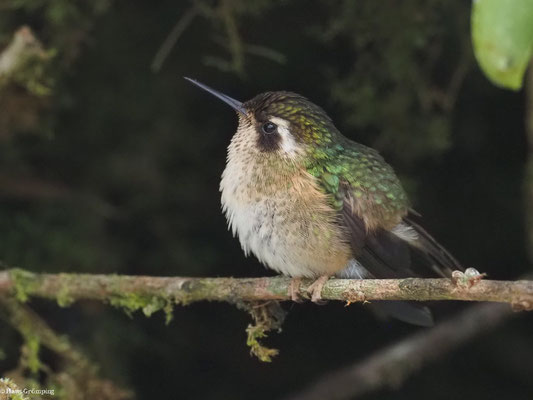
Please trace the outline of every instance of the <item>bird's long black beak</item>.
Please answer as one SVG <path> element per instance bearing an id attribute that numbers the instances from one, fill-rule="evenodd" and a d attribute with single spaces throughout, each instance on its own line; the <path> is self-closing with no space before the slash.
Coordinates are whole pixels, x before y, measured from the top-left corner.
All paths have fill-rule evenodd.
<path id="1" fill-rule="evenodd" d="M 229 105 L 235 110 L 241 113 L 247 117 L 247 112 L 242 102 L 240 102 L 216 90 L 211 88 L 208 86 L 188 77 L 183 78 L 187 80 L 197 86 L 213 95 L 223 101 Z"/>

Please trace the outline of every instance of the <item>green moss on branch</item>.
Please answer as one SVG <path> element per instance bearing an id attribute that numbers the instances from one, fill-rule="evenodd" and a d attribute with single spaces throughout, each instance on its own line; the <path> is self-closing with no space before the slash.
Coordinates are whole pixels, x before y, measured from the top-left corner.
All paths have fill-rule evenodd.
<path id="1" fill-rule="evenodd" d="M 74 301 L 87 299 L 103 301 L 132 311 L 141 310 L 149 315 L 158 310 L 164 310 L 170 304 L 179 304 L 184 305 L 199 301 L 223 301 L 233 303 L 241 301 L 290 300 L 289 291 L 290 279 L 283 277 L 255 278 L 196 278 L 71 274 L 38 274 L 19 269 L 11 269 L 0 273 L 0 292 L 9 294 L 24 302 L 31 296 L 52 299 L 64 305 Z M 347 301 L 400 300 L 430 301 L 439 300 L 482 301 L 501 302 L 514 304 L 521 303 L 526 310 L 533 306 L 533 281 L 526 280 L 510 281 L 480 280 L 466 286 L 444 278 L 434 279 L 408 278 L 404 279 L 358 280 L 332 279 L 325 284 L 322 293 L 322 299 Z M 313 282 L 304 279 L 300 288 L 301 297 L 308 297 L 306 289 Z"/>
<path id="2" fill-rule="evenodd" d="M 141 310 L 147 317 L 158 311 L 164 312 L 167 323 L 171 320 L 173 306 L 184 305 L 199 301 L 225 301 L 247 310 L 255 321 L 247 329 L 247 342 L 253 354 L 263 361 L 269 361 L 278 351 L 263 346 L 261 342 L 271 330 L 280 329 L 284 317 L 277 302 L 290 300 L 289 289 L 291 279 L 283 277 L 257 278 L 194 278 L 72 274 L 39 274 L 19 269 L 13 269 L 0 272 L 0 295 L 7 295 L 23 302 L 32 297 L 39 297 L 57 301 L 60 306 L 67 306 L 78 300 L 95 300 L 105 302 L 124 310 L 130 315 Z M 508 303 L 518 310 L 533 310 L 533 281 L 501 281 L 473 279 L 464 274 L 464 280 L 411 278 L 395 280 L 354 280 L 332 279 L 325 284 L 322 293 L 323 300 L 340 300 L 348 303 L 381 300 L 411 300 L 418 301 L 445 300 L 484 301 Z M 306 290 L 313 281 L 303 280 L 299 291 L 303 298 L 308 296 Z"/>

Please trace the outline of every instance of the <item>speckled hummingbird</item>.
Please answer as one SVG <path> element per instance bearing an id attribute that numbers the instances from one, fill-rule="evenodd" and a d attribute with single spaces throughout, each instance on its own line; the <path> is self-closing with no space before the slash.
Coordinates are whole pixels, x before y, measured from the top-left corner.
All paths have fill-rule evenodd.
<path id="1" fill-rule="evenodd" d="M 294 300 L 298 299 L 299 279 L 304 277 L 317 279 L 309 288 L 313 301 L 318 302 L 323 285 L 330 277 L 390 279 L 420 276 L 450 276 L 453 270 L 462 269 L 454 257 L 412 219 L 413 214 L 406 195 L 394 171 L 374 149 L 350 140 L 341 134 L 324 110 L 301 95 L 285 91 L 265 92 L 243 103 L 192 79 L 185 78 L 231 106 L 238 114 L 239 124 L 228 148 L 227 163 L 220 184 L 222 206 L 230 228 L 239 239 L 245 254 L 253 253 L 264 265 L 284 275 L 292 277 L 291 294 Z M 432 325 L 432 315 L 426 307 L 410 302 L 376 302 L 388 314 L 403 321 L 424 326 Z"/>

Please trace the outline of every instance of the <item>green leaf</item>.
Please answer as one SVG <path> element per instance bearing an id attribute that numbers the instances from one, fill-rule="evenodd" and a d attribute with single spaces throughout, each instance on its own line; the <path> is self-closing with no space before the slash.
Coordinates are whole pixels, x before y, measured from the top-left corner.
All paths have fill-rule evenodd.
<path id="1" fill-rule="evenodd" d="M 471 19 L 472 27 L 472 38 L 475 55 L 480 66 L 485 74 L 494 84 L 510 89 L 517 90 L 521 88 L 525 71 L 532 56 L 533 46 L 533 0 L 474 0 Z"/>

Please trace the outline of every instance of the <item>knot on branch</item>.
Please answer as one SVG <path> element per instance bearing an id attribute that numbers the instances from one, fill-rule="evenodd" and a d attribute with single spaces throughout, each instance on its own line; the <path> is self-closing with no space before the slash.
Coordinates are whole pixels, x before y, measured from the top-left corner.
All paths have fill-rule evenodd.
<path id="1" fill-rule="evenodd" d="M 352 303 L 361 302 L 363 303 L 367 301 L 364 293 L 351 287 L 349 287 L 344 291 L 342 292 L 342 296 L 344 297 L 346 302 L 346 306 L 348 306 Z"/>
<path id="2" fill-rule="evenodd" d="M 516 312 L 525 311 L 533 311 L 533 304 L 531 301 L 525 300 L 519 300 L 511 304 L 512 310 Z"/>

